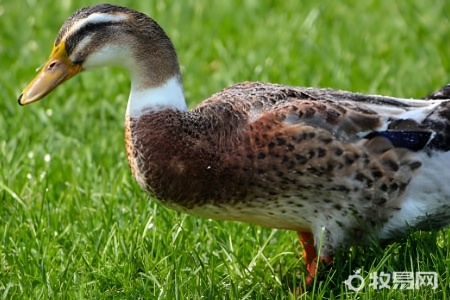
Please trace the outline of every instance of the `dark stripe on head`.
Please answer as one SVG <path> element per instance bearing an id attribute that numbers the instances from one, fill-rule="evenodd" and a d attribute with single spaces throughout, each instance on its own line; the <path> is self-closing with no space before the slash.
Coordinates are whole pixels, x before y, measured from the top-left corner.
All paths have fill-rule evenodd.
<path id="1" fill-rule="evenodd" d="M 89 23 L 84 26 L 66 38 L 66 50 L 68 55 L 70 56 L 70 55 L 78 44 L 82 40 L 93 32 L 100 31 L 101 29 L 111 25 L 115 23 L 116 22 L 107 22 L 103 23 Z"/>

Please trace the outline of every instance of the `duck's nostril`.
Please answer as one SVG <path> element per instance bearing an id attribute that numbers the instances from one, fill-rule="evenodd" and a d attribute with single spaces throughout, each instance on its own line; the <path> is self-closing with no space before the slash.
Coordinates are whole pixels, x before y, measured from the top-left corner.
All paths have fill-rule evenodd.
<path id="1" fill-rule="evenodd" d="M 48 66 L 47 69 L 51 70 L 52 69 L 56 66 L 57 62 L 55 61 L 51 62 Z"/>

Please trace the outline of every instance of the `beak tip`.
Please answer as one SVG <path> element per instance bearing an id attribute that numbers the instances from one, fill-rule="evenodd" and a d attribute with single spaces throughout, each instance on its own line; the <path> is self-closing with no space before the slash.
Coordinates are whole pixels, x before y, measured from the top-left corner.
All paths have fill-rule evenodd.
<path id="1" fill-rule="evenodd" d="M 24 106 L 23 105 L 21 102 L 23 95 L 24 94 L 20 94 L 19 98 L 18 99 L 18 103 L 20 106 Z"/>

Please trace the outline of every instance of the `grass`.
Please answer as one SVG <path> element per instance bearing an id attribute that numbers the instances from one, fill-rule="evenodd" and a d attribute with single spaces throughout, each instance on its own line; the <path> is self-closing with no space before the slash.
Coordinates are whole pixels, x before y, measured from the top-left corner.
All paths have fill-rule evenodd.
<path id="1" fill-rule="evenodd" d="M 123 122 L 129 83 L 128 77 L 120 69 L 98 70 L 76 77 L 41 102 L 24 108 L 17 105 L 17 95 L 34 75 L 34 69 L 45 61 L 60 25 L 76 9 L 93 1 L 0 1 L 0 206 L 0 297 L 7 299 L 294 299 L 293 288 L 302 284 L 301 250 L 294 232 L 272 230 L 236 223 L 198 219 L 165 209 L 142 192 L 132 178 L 126 162 L 123 134 Z M 291 85 L 324 87 L 405 97 L 421 97 L 449 82 L 450 58 L 448 47 L 450 3 L 446 0 L 397 2 L 393 1 L 245 1 L 182 1 L 122 1 L 121 4 L 143 11 L 155 18 L 171 37 L 178 51 L 183 73 L 187 100 L 190 106 L 228 85 L 247 80 L 269 81 Z M 383 249 L 378 247 L 356 248 L 338 255 L 332 268 L 304 294 L 300 295 L 300 299 L 449 299 L 450 236 L 448 231 L 418 232 Z M 341 283 L 359 268 L 368 283 L 372 272 L 435 271 L 439 274 L 439 287 L 435 290 L 425 286 L 415 290 L 383 289 L 377 290 L 367 286 L 356 294 Z"/>

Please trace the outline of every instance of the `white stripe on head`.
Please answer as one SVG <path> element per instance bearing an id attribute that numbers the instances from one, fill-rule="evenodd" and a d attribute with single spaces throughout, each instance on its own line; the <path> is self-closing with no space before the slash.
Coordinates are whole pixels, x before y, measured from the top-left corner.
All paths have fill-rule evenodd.
<path id="1" fill-rule="evenodd" d="M 106 13 L 94 13 L 85 18 L 80 20 L 73 24 L 69 31 L 63 36 L 62 40 L 65 40 L 68 36 L 84 27 L 88 24 L 112 23 L 120 22 L 128 18 L 127 14 L 121 13 L 108 14 Z"/>
<path id="2" fill-rule="evenodd" d="M 77 52 L 81 51 L 86 48 L 86 47 L 92 40 L 92 36 L 88 35 L 89 36 L 85 36 L 81 41 L 76 44 L 74 49 L 72 51 L 69 58 L 70 58 L 73 62 L 74 58 L 78 57 L 79 53 Z"/>

